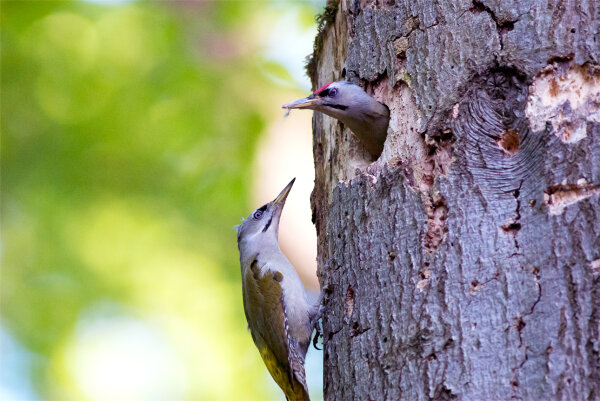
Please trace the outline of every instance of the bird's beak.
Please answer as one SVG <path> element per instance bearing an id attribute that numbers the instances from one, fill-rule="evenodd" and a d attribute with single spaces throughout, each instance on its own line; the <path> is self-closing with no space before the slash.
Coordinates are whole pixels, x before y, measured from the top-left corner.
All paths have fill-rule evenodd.
<path id="1" fill-rule="evenodd" d="M 315 95 L 311 93 L 311 95 L 305 98 L 294 101 L 283 105 L 282 108 L 287 109 L 314 109 L 321 104 L 321 98 L 313 96 Z"/>
<path id="2" fill-rule="evenodd" d="M 287 197 L 295 181 L 295 178 L 290 181 L 290 182 L 281 192 L 272 202 L 272 205 L 275 206 L 279 209 L 279 213 L 281 213 Z"/>
<path id="3" fill-rule="evenodd" d="M 273 229 L 276 235 L 278 235 L 279 222 L 286 199 L 295 181 L 295 177 L 281 192 L 271 203 L 271 208 L 274 208 L 272 216 L 272 219 L 274 219 Z"/>
<path id="4" fill-rule="evenodd" d="M 295 181 L 295 177 L 281 192 L 271 203 L 271 207 L 274 208 L 272 215 L 275 221 L 273 225 L 275 228 L 275 232 L 278 233 L 279 222 L 286 199 Z"/>

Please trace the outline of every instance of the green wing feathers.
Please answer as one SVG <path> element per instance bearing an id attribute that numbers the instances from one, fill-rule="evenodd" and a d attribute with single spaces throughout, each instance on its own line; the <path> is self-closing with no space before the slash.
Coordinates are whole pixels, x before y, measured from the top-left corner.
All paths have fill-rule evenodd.
<path id="1" fill-rule="evenodd" d="M 244 283 L 245 287 L 244 302 L 245 312 L 253 339 L 268 370 L 289 401 L 310 401 L 305 378 L 304 361 L 307 345 L 301 344 L 290 335 L 281 284 L 284 278 L 282 273 L 265 269 L 262 275 L 257 260 L 254 260 L 246 273 Z"/>

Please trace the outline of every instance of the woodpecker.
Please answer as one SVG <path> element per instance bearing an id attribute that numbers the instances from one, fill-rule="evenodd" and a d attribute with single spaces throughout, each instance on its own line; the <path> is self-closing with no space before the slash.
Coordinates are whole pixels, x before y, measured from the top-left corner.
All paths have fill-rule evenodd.
<path id="1" fill-rule="evenodd" d="M 319 317 L 321 297 L 314 303 L 309 302 L 305 289 L 296 271 L 280 249 L 278 241 L 279 220 L 287 197 L 294 183 L 295 177 L 274 200 L 253 211 L 250 215 L 240 226 L 236 226 L 241 269 L 244 310 L 251 335 L 270 374 L 285 394 L 286 400 L 293 401 L 310 401 L 305 376 L 304 364 L 312 333 Z"/>
<path id="2" fill-rule="evenodd" d="M 359 139 L 370 154 L 377 157 L 381 154 L 387 134 L 390 115 L 388 107 L 372 98 L 359 86 L 347 81 L 337 81 L 326 84 L 307 97 L 281 106 L 286 109 L 310 109 L 324 113 L 339 120 L 349 127 Z"/>

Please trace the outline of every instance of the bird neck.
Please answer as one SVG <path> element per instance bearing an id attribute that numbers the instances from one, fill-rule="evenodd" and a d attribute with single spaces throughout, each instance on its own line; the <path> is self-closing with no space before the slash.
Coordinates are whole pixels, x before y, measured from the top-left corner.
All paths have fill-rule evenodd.
<path id="1" fill-rule="evenodd" d="M 259 238 L 255 237 L 242 239 L 238 244 L 240 256 L 240 261 L 243 266 L 251 263 L 254 259 L 267 260 L 276 260 L 283 256 L 283 254 L 280 249 L 279 244 L 276 238 L 277 237 L 267 236 L 264 234 Z"/>
<path id="2" fill-rule="evenodd" d="M 356 134 L 370 153 L 374 155 L 379 155 L 383 149 L 383 145 L 387 135 L 387 130 L 389 122 L 389 111 L 387 107 L 371 98 L 370 101 L 365 104 L 357 110 L 352 113 L 347 114 L 342 120 L 352 132 Z"/>

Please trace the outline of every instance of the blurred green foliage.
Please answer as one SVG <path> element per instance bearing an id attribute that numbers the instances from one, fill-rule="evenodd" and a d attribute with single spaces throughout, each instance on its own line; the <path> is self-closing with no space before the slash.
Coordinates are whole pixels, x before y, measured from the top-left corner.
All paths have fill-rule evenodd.
<path id="1" fill-rule="evenodd" d="M 42 399 L 92 399 L 98 396 L 87 394 L 69 361 L 83 316 L 107 302 L 118 306 L 106 313 L 150 322 L 164 334 L 184 361 L 187 383 L 183 396 L 187 399 L 262 399 L 281 396 L 265 383 L 265 370 L 246 330 L 242 307 L 235 233 L 232 228 L 252 205 L 247 204 L 254 151 L 260 131 L 265 127 L 270 86 L 253 54 L 252 38 L 244 37 L 242 24 L 261 9 L 253 2 L 142 2 L 110 7 L 80 2 L 3 1 L 1 14 L 2 212 L 3 254 L 1 292 L 2 326 L 38 357 L 34 359 L 34 388 Z"/>

